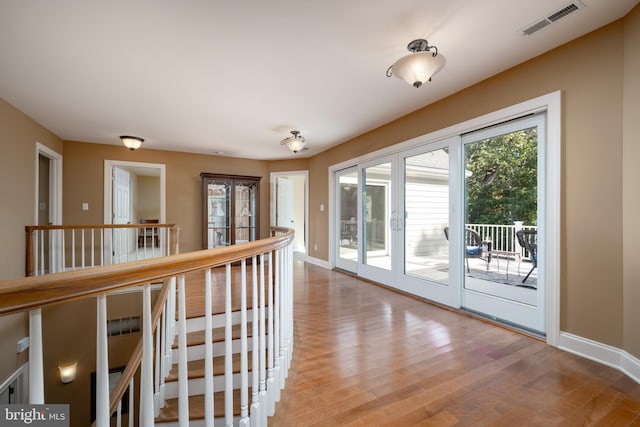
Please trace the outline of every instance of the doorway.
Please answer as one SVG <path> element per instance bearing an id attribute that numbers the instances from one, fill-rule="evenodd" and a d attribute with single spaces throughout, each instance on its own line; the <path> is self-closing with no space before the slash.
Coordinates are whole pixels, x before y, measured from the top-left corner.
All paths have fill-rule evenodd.
<path id="1" fill-rule="evenodd" d="M 295 230 L 295 235 L 293 244 L 294 254 L 301 255 L 308 255 L 308 249 L 307 245 L 308 227 L 308 171 L 290 171 L 288 172 L 272 172 L 270 176 L 271 188 L 271 197 L 270 208 L 271 223 L 277 226 L 291 228 Z"/>
<path id="2" fill-rule="evenodd" d="M 35 181 L 36 185 L 35 194 L 35 199 L 34 225 L 62 225 L 62 156 L 44 145 L 36 142 L 35 171 Z M 39 236 L 43 239 L 42 245 L 47 255 L 43 256 L 41 261 L 44 273 L 52 273 L 62 270 L 61 251 L 55 250 L 54 245 L 61 245 L 60 235 L 56 233 L 43 233 Z"/>
<path id="3" fill-rule="evenodd" d="M 111 224 L 139 223 L 143 220 L 152 220 L 162 224 L 166 223 L 166 169 L 164 164 L 159 164 L 109 160 L 105 160 L 104 193 L 104 224 Z M 136 230 L 117 230 L 109 241 L 113 245 L 112 252 L 117 263 L 120 258 L 124 260 L 137 259 L 140 254 L 138 254 Z M 153 254 L 143 254 L 145 258 L 162 255 L 167 244 L 163 244 L 164 235 L 160 234 L 158 245 L 152 245 L 149 249 Z M 135 257 L 129 252 L 135 251 Z"/>

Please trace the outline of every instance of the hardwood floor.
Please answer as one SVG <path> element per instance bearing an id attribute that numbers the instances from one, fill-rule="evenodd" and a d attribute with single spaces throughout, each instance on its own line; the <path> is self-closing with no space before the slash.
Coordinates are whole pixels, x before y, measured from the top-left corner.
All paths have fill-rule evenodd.
<path id="1" fill-rule="evenodd" d="M 293 362 L 283 395 L 269 424 L 275 426 L 314 426 L 377 425 L 400 426 L 507 426 L 520 425 L 543 426 L 640 426 L 640 385 L 616 370 L 551 347 L 536 339 L 405 296 L 340 273 L 296 261 L 294 269 L 295 281 L 295 334 Z"/>

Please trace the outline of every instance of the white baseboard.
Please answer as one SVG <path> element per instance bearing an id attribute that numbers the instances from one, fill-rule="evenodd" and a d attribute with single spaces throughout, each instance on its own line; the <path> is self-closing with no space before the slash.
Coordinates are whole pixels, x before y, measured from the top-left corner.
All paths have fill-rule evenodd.
<path id="1" fill-rule="evenodd" d="M 565 332 L 561 332 L 559 338 L 558 347 L 561 349 L 622 371 L 638 383 L 640 383 L 640 360 L 632 355 L 621 349 L 604 344 L 575 335 Z"/>
<path id="2" fill-rule="evenodd" d="M 327 269 L 331 269 L 331 266 L 329 262 L 324 260 L 319 259 L 309 256 L 305 256 L 298 258 L 301 259 L 301 260 L 320 267 Z"/>

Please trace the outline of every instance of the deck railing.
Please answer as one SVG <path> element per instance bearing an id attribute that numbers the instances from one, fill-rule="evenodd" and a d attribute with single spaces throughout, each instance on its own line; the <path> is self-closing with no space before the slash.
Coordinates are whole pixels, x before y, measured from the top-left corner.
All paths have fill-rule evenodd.
<path id="1" fill-rule="evenodd" d="M 213 268 L 223 267 L 225 280 L 224 305 L 225 355 L 224 388 L 225 425 L 266 426 L 268 416 L 273 415 L 290 366 L 293 344 L 293 230 L 274 227 L 272 237 L 249 243 L 164 257 L 24 278 L 0 283 L 0 315 L 30 311 L 29 398 L 31 404 L 44 404 L 44 389 L 41 308 L 80 299 L 95 298 L 97 305 L 96 354 L 96 426 L 108 427 L 113 413 L 121 423 L 121 399 L 128 389 L 131 401 L 128 418 L 129 425 L 151 426 L 166 401 L 166 386 L 164 380 L 173 364 L 178 362 L 178 426 L 189 426 L 189 380 L 187 374 L 185 274 L 201 271 L 205 273 L 205 384 L 204 399 L 206 403 L 204 425 L 214 425 L 214 379 L 212 374 L 214 349 L 211 338 L 213 315 L 211 311 Z M 107 328 L 107 294 L 133 287 L 142 287 L 143 296 L 142 319 L 142 336 L 113 392 L 109 394 L 109 372 Z M 238 323 L 232 311 L 232 289 L 239 289 L 240 297 L 240 416 L 234 416 L 233 405 L 235 387 L 231 362 L 234 349 L 231 342 L 232 323 Z M 249 347 L 248 332 L 249 322 L 253 330 L 252 345 L 251 401 L 249 395 L 248 353 Z M 162 284 L 160 295 L 152 308 L 151 286 L 158 283 Z M 235 279 L 231 268 L 240 263 L 240 280 Z M 140 390 L 133 390 L 134 376 L 140 379 Z M 134 395 L 139 404 L 139 413 L 134 415 Z M 247 267 L 250 263 L 251 280 L 247 280 Z M 172 351 L 172 345 L 177 335 L 178 347 Z M 251 314 L 247 308 L 247 300 L 252 303 Z"/>
<path id="2" fill-rule="evenodd" d="M 25 275 L 29 276 L 47 274 L 152 258 L 178 253 L 178 228 L 173 224 L 105 224 L 103 225 L 58 225 L 26 226 L 26 262 Z"/>
<path id="3" fill-rule="evenodd" d="M 532 230 L 537 230 L 537 226 L 527 225 L 520 221 L 516 221 L 513 225 L 501 224 L 466 224 L 466 227 L 479 233 L 482 240 L 492 241 L 492 249 L 497 251 L 517 253 L 524 259 L 529 259 L 529 255 L 526 251 L 518 242 L 516 236 L 516 232 L 523 229 Z"/>

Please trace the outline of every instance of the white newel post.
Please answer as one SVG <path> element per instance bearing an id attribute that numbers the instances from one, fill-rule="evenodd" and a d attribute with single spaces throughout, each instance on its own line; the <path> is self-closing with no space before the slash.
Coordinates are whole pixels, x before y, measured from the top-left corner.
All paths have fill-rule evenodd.
<path id="1" fill-rule="evenodd" d="M 107 323 L 107 313 L 106 294 L 102 294 L 97 297 L 97 327 L 96 350 L 96 427 L 109 427 L 110 423 L 109 398 L 109 375 L 108 352 Z"/>
<path id="2" fill-rule="evenodd" d="M 142 332 L 143 348 L 141 365 L 140 396 L 140 426 L 146 426 L 153 425 L 154 420 L 153 377 L 153 337 L 151 313 L 151 295 L 150 284 L 146 283 L 143 287 L 143 305 Z"/>
<path id="3" fill-rule="evenodd" d="M 35 309 L 30 311 L 29 316 L 29 334 L 30 338 L 29 351 L 29 404 L 44 404 L 44 386 L 43 355 L 42 324 L 41 309 Z"/>
<path id="4" fill-rule="evenodd" d="M 212 282 L 211 269 L 205 270 L 205 358 L 204 362 L 205 366 L 205 425 L 208 427 L 214 427 L 214 384 L 213 377 L 213 344 L 212 331 L 213 327 L 212 312 Z"/>

